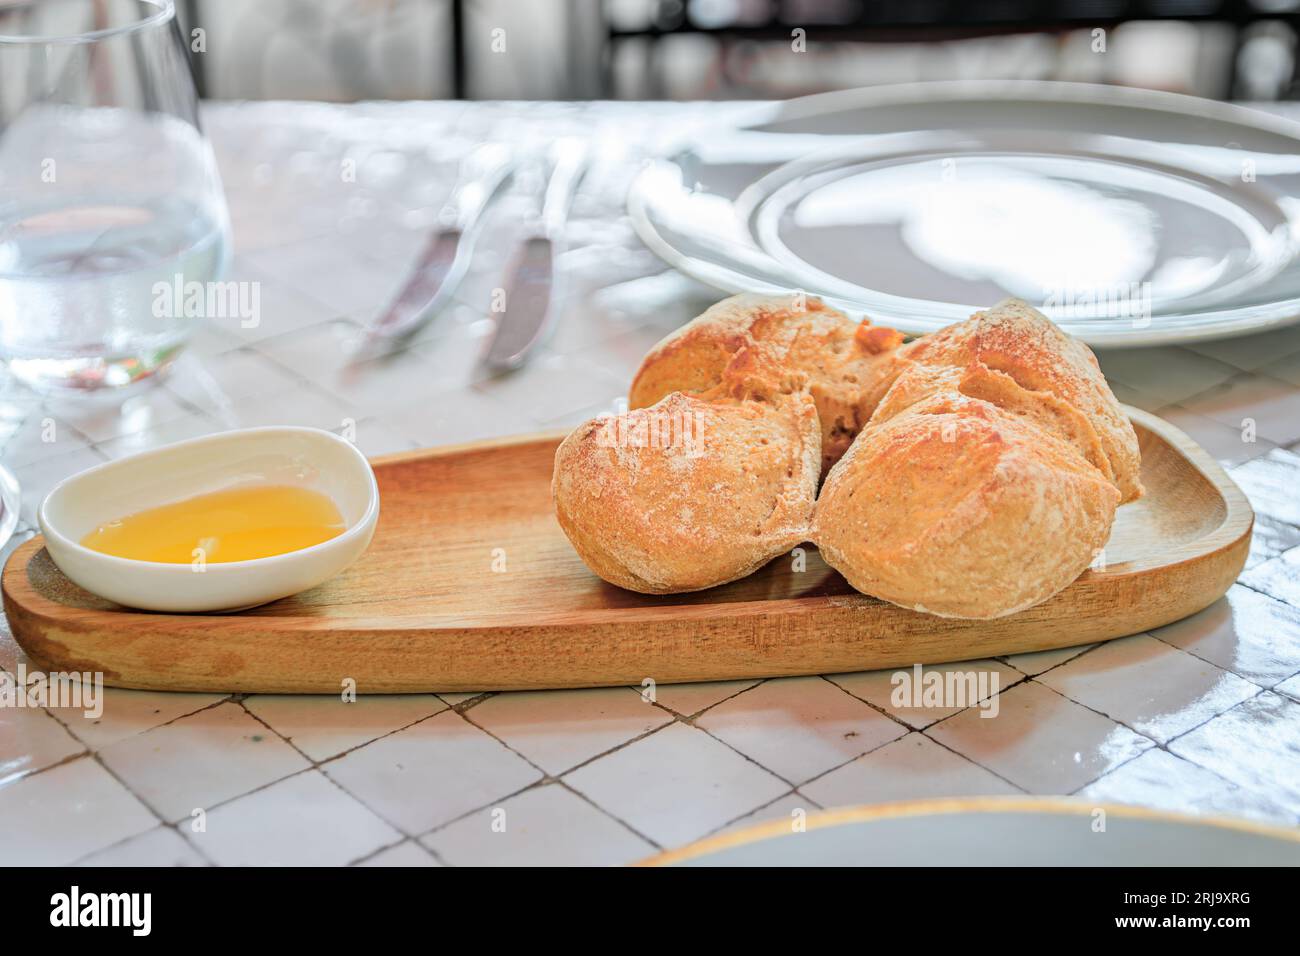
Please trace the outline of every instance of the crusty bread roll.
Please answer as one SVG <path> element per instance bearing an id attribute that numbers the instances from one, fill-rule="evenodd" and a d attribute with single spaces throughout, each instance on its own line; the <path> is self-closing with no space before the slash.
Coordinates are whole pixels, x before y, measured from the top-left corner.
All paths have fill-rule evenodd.
<path id="1" fill-rule="evenodd" d="M 589 421 L 568 436 L 557 451 L 553 491 L 559 523 L 588 567 L 610 583 L 649 594 L 697 590 L 738 579 L 803 541 L 811 540 L 855 588 L 893 603 L 943 616 L 993 619 L 1044 601 L 1082 574 L 1108 539 L 1117 506 L 1142 494 L 1137 438 L 1089 351 L 1028 306 L 1014 299 L 904 346 L 895 331 L 855 322 L 813 298 L 736 296 L 717 305 L 651 350 L 632 383 L 629 413 Z"/>
<path id="2" fill-rule="evenodd" d="M 918 339 L 904 347 L 899 358 L 922 365 L 979 366 L 1008 376 L 1042 406 L 1040 415 L 1060 415 L 1063 429 L 1077 430 L 1079 415 L 1089 422 L 1125 503 L 1141 496 L 1140 457 L 1135 432 L 1109 387 L 1090 348 L 1070 336 L 1021 300 L 1009 299 L 966 320 Z"/>
<path id="3" fill-rule="evenodd" d="M 903 606 L 943 616 L 993 619 L 1026 608 L 1049 598 L 1081 574 L 1107 540 L 1120 494 L 1112 482 L 1083 458 L 1073 446 L 999 406 L 952 391 L 933 394 L 878 424 L 873 420 L 831 472 L 817 501 L 814 536 L 824 559 L 860 591 Z"/>
<path id="4" fill-rule="evenodd" d="M 897 357 L 904 365 L 847 455 L 830 472 L 818 498 L 814 536 L 824 559 L 859 590 L 903 606 L 945 616 L 992 619 L 1037 604 L 1064 588 L 1086 569 L 1108 539 L 1118 503 L 1141 494 L 1139 450 L 1133 429 L 1112 395 L 1090 351 L 1022 302 L 1012 300 L 905 346 Z"/>
<path id="5" fill-rule="evenodd" d="M 606 581 L 634 591 L 656 593 L 695 591 L 741 578 L 808 538 L 821 460 L 817 413 L 812 400 L 803 392 L 756 398 L 744 382 L 753 365 L 736 371 L 736 382 L 713 389 L 705 398 L 674 392 L 650 407 L 598 418 L 574 429 L 557 450 L 552 490 L 559 523 L 585 564 Z"/>
<path id="6" fill-rule="evenodd" d="M 807 388 L 817 406 L 822 434 L 823 474 L 846 451 L 901 367 L 892 359 L 904 336 L 892 329 L 856 322 L 817 299 L 796 294 L 777 296 L 746 294 L 725 299 L 661 341 L 646 355 L 628 393 L 631 408 L 648 407 L 674 391 L 697 395 L 718 386 L 729 363 L 743 349 L 761 349 L 771 359 L 768 367 L 788 376 L 781 383 L 787 390 L 795 387 L 789 376 Z"/>

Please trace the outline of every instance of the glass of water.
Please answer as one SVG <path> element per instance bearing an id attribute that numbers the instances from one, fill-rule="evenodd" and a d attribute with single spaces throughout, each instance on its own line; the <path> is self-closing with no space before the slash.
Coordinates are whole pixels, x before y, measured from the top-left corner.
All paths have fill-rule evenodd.
<path id="1" fill-rule="evenodd" d="M 194 80 L 172 0 L 6 0 L 0 4 L 0 357 L 14 377 L 43 391 L 124 387 L 153 375 L 171 364 L 204 315 L 185 305 L 210 299 L 201 291 L 221 278 L 228 256 L 228 216 L 212 151 L 199 126 Z"/>

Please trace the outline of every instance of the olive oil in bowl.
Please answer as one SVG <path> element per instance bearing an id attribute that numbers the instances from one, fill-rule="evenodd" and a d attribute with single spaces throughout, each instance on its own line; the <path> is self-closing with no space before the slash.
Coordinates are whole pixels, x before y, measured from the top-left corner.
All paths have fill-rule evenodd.
<path id="1" fill-rule="evenodd" d="M 212 492 L 131 514 L 101 525 L 81 539 L 81 545 L 101 553 L 135 560 L 177 564 L 234 562 L 264 558 L 300 550 L 334 538 L 346 530 L 346 524 L 332 498 L 318 491 L 289 485 L 257 485 Z"/>

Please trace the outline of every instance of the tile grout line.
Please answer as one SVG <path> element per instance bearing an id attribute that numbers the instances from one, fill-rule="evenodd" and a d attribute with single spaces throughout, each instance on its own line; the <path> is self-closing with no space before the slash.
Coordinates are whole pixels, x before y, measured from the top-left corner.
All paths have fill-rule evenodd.
<path id="1" fill-rule="evenodd" d="M 1143 633 L 1170 648 L 1184 653 L 1212 667 L 1237 677 L 1265 690 L 1269 690 L 1272 688 L 1262 684 L 1255 679 L 1224 667 L 1209 659 L 1204 657 L 1192 650 L 1172 643 L 1159 636 L 1155 631 L 1164 629 L 1158 628 L 1152 631 Z M 1296 675 L 1289 675 L 1277 682 L 1280 683 Z M 1298 669 L 1296 673 L 1300 673 Z"/>
<path id="2" fill-rule="evenodd" d="M 1045 688 L 1060 697 L 1127 729 L 1153 744 L 1153 748 L 1146 748 L 1142 751 L 1110 768 L 1072 792 L 1086 788 L 1115 772 L 1153 749 L 1161 750 L 1176 758 L 1185 760 L 1194 765 L 1206 770 L 1210 769 L 1187 757 L 1183 757 L 1169 749 L 1168 745 L 1256 698 L 1271 691 L 1265 688 L 1259 688 L 1255 694 L 1171 737 L 1163 743 L 1138 730 L 1127 723 L 1068 696 L 1045 684 L 1040 684 Z"/>
<path id="3" fill-rule="evenodd" d="M 1288 599 L 1263 590 L 1239 578 L 1235 583 L 1254 592 L 1291 608 L 1300 609 L 1300 604 L 1294 603 Z M 1293 552 L 1300 552 L 1300 545 L 1296 545 L 1261 563 L 1256 565 L 1248 572 L 1242 573 L 1251 573 L 1274 562 L 1287 563 L 1282 560 Z"/>
<path id="4" fill-rule="evenodd" d="M 162 825 L 174 829 L 186 844 L 190 846 L 198 855 L 210 865 L 216 865 L 209 856 L 175 825 L 164 818 L 160 811 L 141 795 L 135 792 L 133 788 L 107 765 L 97 752 L 91 754 L 91 758 L 111 777 L 116 781 L 156 818 Z"/>
<path id="5" fill-rule="evenodd" d="M 386 852 L 397 848 L 407 843 L 411 843 L 421 852 L 427 853 L 433 858 L 432 853 L 414 838 L 403 834 L 401 839 L 393 843 L 385 845 L 355 858 L 342 865 L 348 867 L 355 867 Z"/>

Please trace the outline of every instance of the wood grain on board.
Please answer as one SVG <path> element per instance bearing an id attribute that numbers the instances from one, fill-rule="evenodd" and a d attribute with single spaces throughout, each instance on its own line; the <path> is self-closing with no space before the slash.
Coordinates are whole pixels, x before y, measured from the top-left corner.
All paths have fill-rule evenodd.
<path id="1" fill-rule="evenodd" d="M 339 693 L 346 679 L 354 679 L 359 693 L 578 687 L 842 672 L 979 658 L 1087 643 L 1140 632 L 1195 613 L 1221 596 L 1239 575 L 1248 551 L 1253 514 L 1243 494 L 1211 458 L 1182 432 L 1148 413 L 1129 408 L 1142 448 L 1145 498 L 1120 508 L 1102 568 L 1087 571 L 1073 585 L 1040 606 L 994 621 L 958 621 L 903 609 L 856 593 L 807 546 L 802 562 L 783 556 L 743 581 L 697 593 L 654 597 L 621 590 L 596 578 L 577 558 L 553 517 L 549 485 L 558 433 L 407 453 L 375 460 L 382 505 L 378 530 L 367 554 L 339 577 L 302 594 L 254 609 L 223 615 L 171 615 L 128 610 L 79 589 L 57 571 L 38 536 L 15 551 L 3 573 L 3 599 L 14 635 L 36 668 L 102 672 L 108 685 L 184 691 Z"/>

